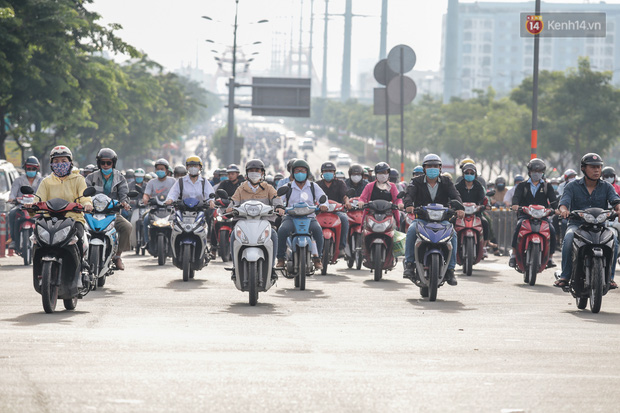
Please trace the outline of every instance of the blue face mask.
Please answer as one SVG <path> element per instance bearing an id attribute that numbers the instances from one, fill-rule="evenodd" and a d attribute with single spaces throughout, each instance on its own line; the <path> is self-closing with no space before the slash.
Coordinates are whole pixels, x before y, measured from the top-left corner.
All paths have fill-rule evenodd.
<path id="1" fill-rule="evenodd" d="M 38 171 L 26 171 L 26 173 L 27 177 L 32 178 L 36 176 L 37 172 Z"/>
<path id="2" fill-rule="evenodd" d="M 554 190 L 558 191 L 556 190 L 558 190 L 558 185 L 552 185 Z"/>
<path id="3" fill-rule="evenodd" d="M 103 175 L 107 176 L 111 174 L 113 169 L 112 168 L 106 169 L 102 168 L 101 171 Z"/>
<path id="4" fill-rule="evenodd" d="M 438 168 L 427 168 L 425 171 L 427 177 L 431 179 L 433 179 L 439 177 L 440 173 L 440 169 Z"/>
<path id="5" fill-rule="evenodd" d="M 160 179 L 165 177 L 166 175 L 166 171 L 158 170 L 155 172 L 158 178 L 160 178 Z"/>
<path id="6" fill-rule="evenodd" d="M 139 184 L 142 183 L 144 178 L 142 177 L 135 177 L 135 182 Z"/>
<path id="7" fill-rule="evenodd" d="M 323 173 L 323 178 L 327 181 L 332 181 L 334 178 L 334 173 L 330 172 L 327 172 Z"/>
<path id="8" fill-rule="evenodd" d="M 305 181 L 307 177 L 307 173 L 301 172 L 299 172 L 294 174 L 294 177 L 297 182 L 303 182 Z"/>
<path id="9" fill-rule="evenodd" d="M 220 177 L 220 181 L 224 181 L 228 180 L 228 176 L 225 175 Z"/>
<path id="10" fill-rule="evenodd" d="M 474 181 L 475 177 L 475 175 L 471 175 L 467 174 L 465 176 L 464 174 L 464 178 L 467 182 L 471 182 Z"/>

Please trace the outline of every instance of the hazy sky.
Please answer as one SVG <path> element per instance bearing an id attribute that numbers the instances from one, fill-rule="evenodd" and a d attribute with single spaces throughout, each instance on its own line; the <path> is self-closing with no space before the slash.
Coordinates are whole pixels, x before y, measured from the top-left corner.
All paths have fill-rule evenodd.
<path id="1" fill-rule="evenodd" d="M 104 23 L 120 23 L 123 27 L 120 36 L 171 71 L 187 64 L 195 65 L 198 58 L 198 67 L 211 74 L 217 69 L 212 48 L 221 51 L 228 45 L 232 45 L 235 2 L 230 0 L 96 0 L 90 8 L 102 14 Z M 389 0 L 388 33 L 387 48 L 402 43 L 407 44 L 415 50 L 417 55 L 416 70 L 438 70 L 440 65 L 442 16 L 447 10 L 447 0 Z M 255 41 L 263 41 L 262 45 L 244 48 L 247 53 L 259 51 L 252 65 L 252 70 L 268 70 L 271 64 L 271 52 L 274 44 L 286 43 L 292 26 L 294 31 L 294 48 L 299 46 L 299 16 L 302 0 L 239 0 L 239 15 L 238 44 L 249 44 Z M 371 70 L 379 56 L 379 45 L 381 0 L 353 0 L 353 13 L 365 16 L 353 18 L 352 81 L 356 81 L 359 70 Z M 342 62 L 344 19 L 340 16 L 333 16 L 329 22 L 328 67 L 330 79 L 328 83 L 329 90 L 339 90 Z M 313 66 L 316 73 L 321 74 L 322 61 L 325 0 L 314 0 Z M 309 41 L 310 11 L 311 0 L 303 0 L 303 43 L 306 48 Z M 330 13 L 340 14 L 344 13 L 345 0 L 329 0 Z M 583 0 L 545 1 L 545 3 L 589 3 Z M 226 23 L 203 20 L 201 15 L 206 15 Z M 250 24 L 262 19 L 269 19 L 267 24 Z M 205 43 L 206 38 L 222 44 L 216 45 Z M 620 3 L 620 0 L 607 0 L 607 3 Z M 495 0 L 495 2 L 511 2 L 506 0 Z"/>

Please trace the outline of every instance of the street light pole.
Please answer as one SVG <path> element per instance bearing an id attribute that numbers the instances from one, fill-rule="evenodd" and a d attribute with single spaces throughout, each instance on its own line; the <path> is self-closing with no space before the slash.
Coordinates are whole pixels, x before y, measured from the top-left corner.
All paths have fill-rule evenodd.
<path id="1" fill-rule="evenodd" d="M 235 0 L 236 4 L 234 27 L 234 29 L 232 59 L 232 75 L 229 79 L 228 120 L 227 142 L 228 140 L 227 149 L 227 164 L 234 163 L 235 151 L 234 113 L 235 101 L 236 65 L 237 34 L 237 28 L 238 6 L 239 0 Z"/>
<path id="2" fill-rule="evenodd" d="M 538 94 L 539 60 L 539 49 L 540 35 L 536 34 L 534 38 L 533 74 L 533 87 L 532 110 L 531 148 L 531 159 L 537 158 L 537 148 L 538 132 L 537 128 L 538 104 Z M 541 11 L 541 0 L 536 0 L 535 9 L 535 15 L 539 16 Z"/>

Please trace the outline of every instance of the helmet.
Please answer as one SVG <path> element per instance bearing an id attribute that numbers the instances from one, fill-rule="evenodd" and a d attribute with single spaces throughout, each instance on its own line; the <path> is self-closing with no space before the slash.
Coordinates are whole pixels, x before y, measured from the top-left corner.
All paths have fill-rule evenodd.
<path id="1" fill-rule="evenodd" d="M 453 179 L 452 175 L 448 172 L 444 172 L 440 175 L 443 175 L 441 176 L 447 178 L 451 180 Z"/>
<path id="2" fill-rule="evenodd" d="M 395 183 L 398 182 L 399 178 L 400 178 L 400 174 L 395 168 L 391 168 L 389 174 L 389 179 L 390 181 Z"/>
<path id="3" fill-rule="evenodd" d="M 351 177 L 351 175 L 357 175 L 355 174 L 362 175 L 364 171 L 362 166 L 359 164 L 352 164 L 349 169 L 348 172 L 349 177 Z"/>
<path id="4" fill-rule="evenodd" d="M 93 172 L 96 170 L 96 166 L 93 164 L 88 164 L 88 165 L 84 167 L 84 172 L 92 173 Z"/>
<path id="5" fill-rule="evenodd" d="M 292 171 L 292 167 L 293 163 L 297 160 L 294 158 L 290 160 L 287 163 L 287 170 L 290 174 Z"/>
<path id="6" fill-rule="evenodd" d="M 102 159 L 111 159 L 112 161 L 112 167 L 115 168 L 118 159 L 117 155 L 115 151 L 109 148 L 103 148 L 101 149 L 100 149 L 96 157 L 97 165 L 97 167 L 101 168 L 101 167 L 100 163 Z"/>
<path id="7" fill-rule="evenodd" d="M 424 174 L 424 170 L 422 166 L 421 165 L 417 165 L 413 170 L 412 172 L 412 176 L 415 177 Z"/>
<path id="8" fill-rule="evenodd" d="M 595 153 L 586 153 L 581 159 L 581 166 L 582 168 L 587 165 L 603 165 L 603 161 L 599 155 Z"/>
<path id="9" fill-rule="evenodd" d="M 306 169 L 309 174 L 310 172 L 310 167 L 308 163 L 305 160 L 301 159 L 297 159 L 292 163 L 291 167 L 291 171 L 295 171 L 293 170 L 299 167 L 302 167 Z"/>
<path id="10" fill-rule="evenodd" d="M 68 157 L 71 162 L 72 162 L 72 153 L 70 149 L 65 146 L 60 145 L 53 148 L 50 152 L 50 163 L 54 158 L 61 157 Z"/>
<path id="11" fill-rule="evenodd" d="M 203 165 L 201 158 L 199 156 L 193 155 L 194 156 L 189 156 L 186 160 L 186 166 L 190 166 L 190 165 L 194 166 L 199 165 L 202 169 Z"/>
<path id="12" fill-rule="evenodd" d="M 467 164 L 475 164 L 474 160 L 468 157 L 465 157 L 459 164 L 460 168 L 463 169 L 464 165 Z"/>
<path id="13" fill-rule="evenodd" d="M 156 168 L 158 165 L 162 165 L 166 167 L 166 169 L 170 169 L 170 165 L 168 161 L 166 159 L 162 158 L 161 158 L 157 160 L 154 165 Z"/>
<path id="14" fill-rule="evenodd" d="M 187 170 L 185 166 L 181 165 L 177 165 L 174 169 L 174 174 L 177 175 L 185 176 L 187 174 Z"/>
<path id="15" fill-rule="evenodd" d="M 230 164 L 226 170 L 227 174 L 229 172 L 233 172 L 240 173 L 240 169 L 239 169 L 238 165 L 234 164 Z M 248 168 L 246 164 L 246 166 L 246 171 Z"/>
<path id="16" fill-rule="evenodd" d="M 569 179 L 572 176 L 576 176 L 577 174 L 578 173 L 574 170 L 572 169 L 568 169 L 564 172 L 563 177 L 565 181 Z"/>
<path id="17" fill-rule="evenodd" d="M 266 175 L 265 179 L 268 183 L 273 184 L 274 180 L 274 179 L 273 175 L 269 174 L 270 175 Z"/>
<path id="18" fill-rule="evenodd" d="M 321 173 L 325 171 L 336 171 L 336 165 L 332 162 L 328 162 L 330 161 L 323 163 L 321 166 Z"/>
<path id="19" fill-rule="evenodd" d="M 146 175 L 150 178 L 148 179 L 157 179 L 157 175 L 153 172 L 151 172 Z"/>
<path id="20" fill-rule="evenodd" d="M 602 175 L 604 178 L 607 177 L 615 177 L 616 175 L 615 169 L 612 167 L 608 166 L 602 169 Z"/>
<path id="21" fill-rule="evenodd" d="M 368 166 L 364 166 L 363 168 L 364 172 L 363 175 L 366 175 L 371 176 L 372 174 L 372 169 Z"/>
<path id="22" fill-rule="evenodd" d="M 135 171 L 133 169 L 129 169 L 125 171 L 125 176 L 127 179 L 131 179 L 135 177 Z"/>
<path id="23" fill-rule="evenodd" d="M 442 161 L 440 157 L 438 155 L 434 154 L 429 154 L 424 157 L 422 165 L 425 166 L 430 163 L 437 164 L 437 162 L 440 166 L 442 165 Z"/>
<path id="24" fill-rule="evenodd" d="M 502 184 L 506 185 L 506 179 L 503 177 L 500 176 L 496 178 L 495 183 L 496 186 Z"/>
<path id="25" fill-rule="evenodd" d="M 527 165 L 528 172 L 533 172 L 531 171 L 538 172 L 543 172 L 543 174 L 546 170 L 546 165 L 544 161 L 538 158 L 534 158 L 529 161 Z"/>
<path id="26" fill-rule="evenodd" d="M 384 162 L 380 162 L 375 165 L 374 170 L 375 174 L 382 173 L 387 171 L 388 172 L 390 171 L 390 167 L 388 163 Z"/>
<path id="27" fill-rule="evenodd" d="M 264 172 L 265 171 L 265 167 L 264 162 L 258 159 L 252 159 L 246 163 L 245 168 L 246 172 L 250 169 L 260 169 Z M 227 171 L 231 173 L 230 167 L 234 165 L 230 165 Z"/>
<path id="28" fill-rule="evenodd" d="M 278 181 L 284 178 L 283 174 L 279 173 L 276 173 L 274 177 L 274 181 Z"/>
<path id="29" fill-rule="evenodd" d="M 345 175 L 343 171 L 339 170 L 337 171 L 336 171 L 335 175 L 336 179 L 343 179 L 343 180 L 345 179 Z"/>
<path id="30" fill-rule="evenodd" d="M 477 169 L 475 164 L 473 163 L 466 163 L 461 166 L 461 171 L 462 169 L 463 173 L 468 170 L 473 170 L 477 176 Z"/>
<path id="31" fill-rule="evenodd" d="M 28 166 L 32 167 L 36 167 L 38 170 L 40 167 L 39 159 L 34 156 L 29 156 L 25 161 L 23 165 L 24 170 Z"/>
<path id="32" fill-rule="evenodd" d="M 525 181 L 524 177 L 521 175 L 517 175 L 514 177 L 514 181 L 515 185 L 520 182 L 521 182 Z"/>
<path id="33" fill-rule="evenodd" d="M 137 168 L 134 172 L 134 176 L 137 177 L 144 177 L 145 175 L 145 171 L 141 168 Z M 88 168 L 88 166 L 84 169 Z"/>

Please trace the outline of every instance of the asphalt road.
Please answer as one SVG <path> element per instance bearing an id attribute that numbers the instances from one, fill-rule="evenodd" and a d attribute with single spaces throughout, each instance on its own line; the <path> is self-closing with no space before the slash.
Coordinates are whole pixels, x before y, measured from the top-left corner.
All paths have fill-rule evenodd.
<path id="1" fill-rule="evenodd" d="M 292 280 L 282 279 L 251 308 L 247 303 L 247 294 L 236 291 L 222 262 L 213 262 L 193 280 L 184 284 L 179 270 L 169 265 L 158 267 L 152 257 L 125 256 L 126 271 L 113 275 L 104 287 L 81 299 L 76 310 L 44 314 L 40 297 L 32 288 L 31 269 L 20 265 L 18 257 L 0 259 L 0 412 L 186 412 L 191 411 L 240 412 L 365 412 L 369 411 L 424 412 L 533 412 L 618 411 L 620 363 L 616 347 L 620 341 L 620 302 L 617 291 L 605 296 L 601 314 L 577 310 L 573 299 L 552 286 L 551 271 L 540 274 L 538 286 L 523 286 L 520 275 L 506 266 L 506 258 L 492 258 L 475 267 L 473 277 L 460 277 L 458 287 L 443 286 L 435 303 L 420 298 L 417 287 L 403 278 L 400 265 L 380 282 L 372 282 L 369 270 L 348 270 L 343 262 L 330 269 L 330 275 L 310 278 L 307 291 L 294 290 Z"/>

